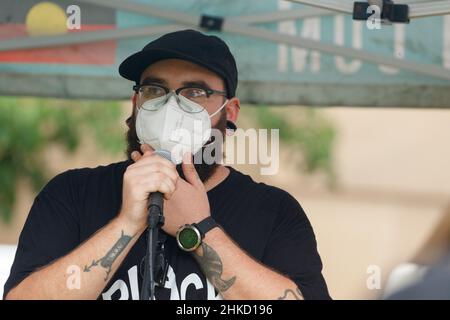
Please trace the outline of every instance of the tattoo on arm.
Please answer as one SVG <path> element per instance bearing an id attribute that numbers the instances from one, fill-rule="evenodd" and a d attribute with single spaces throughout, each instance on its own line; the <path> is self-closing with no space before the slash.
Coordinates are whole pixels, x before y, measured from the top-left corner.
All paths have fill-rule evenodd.
<path id="1" fill-rule="evenodd" d="M 212 283 L 216 289 L 220 292 L 224 292 L 230 288 L 234 284 L 236 280 L 236 275 L 227 280 L 222 279 L 223 265 L 220 257 L 217 252 L 205 243 L 202 243 L 201 248 L 202 246 L 203 255 L 194 254 L 195 259 L 196 259 L 206 276 Z"/>
<path id="2" fill-rule="evenodd" d="M 106 269 L 106 276 L 104 280 L 107 281 L 109 275 L 111 271 L 113 263 L 129 243 L 133 237 L 131 236 L 125 235 L 122 229 L 121 236 L 113 246 L 106 254 L 104 257 L 98 260 L 93 260 L 90 266 L 84 266 L 84 272 L 90 272 L 92 268 L 100 263 L 100 266 Z"/>
<path id="3" fill-rule="evenodd" d="M 294 299 L 295 300 L 300 300 L 304 299 L 303 295 L 298 287 L 297 287 L 295 292 L 291 289 L 286 289 L 283 296 L 278 298 L 278 300 L 286 300 L 291 298 L 292 296 Z"/>

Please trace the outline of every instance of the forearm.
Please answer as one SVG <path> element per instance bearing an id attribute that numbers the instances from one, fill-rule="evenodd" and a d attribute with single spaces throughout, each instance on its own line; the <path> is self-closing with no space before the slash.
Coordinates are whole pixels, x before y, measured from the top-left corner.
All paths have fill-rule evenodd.
<path id="1" fill-rule="evenodd" d="M 216 228 L 208 232 L 201 246 L 194 252 L 194 256 L 199 264 L 204 273 L 214 286 L 222 295 L 224 299 L 304 299 L 296 284 L 288 278 L 254 260 L 235 244 L 226 234 L 221 228 Z"/>
<path id="2" fill-rule="evenodd" d="M 131 248 L 137 240 L 142 231 L 126 223 L 121 218 L 116 218 L 96 233 L 88 240 L 67 255 L 59 259 L 30 275 L 8 293 L 6 299 L 96 299 L 116 271 Z"/>

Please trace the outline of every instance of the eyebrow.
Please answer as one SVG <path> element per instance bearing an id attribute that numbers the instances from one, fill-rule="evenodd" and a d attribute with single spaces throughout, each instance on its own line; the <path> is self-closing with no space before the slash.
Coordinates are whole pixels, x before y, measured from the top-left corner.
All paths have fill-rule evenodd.
<path id="1" fill-rule="evenodd" d="M 209 85 L 203 80 L 192 80 L 190 81 L 183 81 L 182 84 L 183 86 L 190 87 L 188 86 L 200 87 L 208 89 L 211 89 Z M 141 84 L 143 85 L 148 84 L 154 84 L 167 85 L 167 81 L 161 78 L 150 76 L 149 76 L 145 78 L 144 79 Z"/>
<path id="2" fill-rule="evenodd" d="M 186 81 L 182 82 L 183 86 L 189 86 L 200 87 L 208 89 L 212 89 L 210 87 L 205 81 L 201 80 L 195 80 L 193 81 Z"/>
<path id="3" fill-rule="evenodd" d="M 141 84 L 143 85 L 148 84 L 156 83 L 158 84 L 167 85 L 167 83 L 164 79 L 150 76 L 148 76 L 143 80 Z"/>

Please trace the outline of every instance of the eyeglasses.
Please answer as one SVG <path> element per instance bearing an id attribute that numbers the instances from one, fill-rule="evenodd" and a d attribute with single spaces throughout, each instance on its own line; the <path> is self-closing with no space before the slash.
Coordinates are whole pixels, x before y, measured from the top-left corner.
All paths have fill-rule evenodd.
<path id="1" fill-rule="evenodd" d="M 203 107 L 206 105 L 210 97 L 215 94 L 223 96 L 226 96 L 226 92 L 222 91 L 214 90 L 198 86 L 199 87 L 192 86 L 182 87 L 172 91 L 168 88 L 160 85 L 154 84 L 148 84 L 144 85 L 137 85 L 133 86 L 133 90 L 138 94 L 139 103 L 141 106 L 147 101 L 160 98 L 164 98 L 168 97 L 169 93 L 174 92 L 177 96 L 181 96 Z M 164 101 L 167 99 L 162 99 L 160 100 Z M 185 110 L 190 112 L 193 110 Z"/>

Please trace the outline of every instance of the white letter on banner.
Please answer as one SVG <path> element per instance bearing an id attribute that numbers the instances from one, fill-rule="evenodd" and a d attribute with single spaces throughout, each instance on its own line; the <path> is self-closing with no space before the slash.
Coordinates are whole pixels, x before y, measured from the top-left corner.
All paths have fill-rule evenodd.
<path id="1" fill-rule="evenodd" d="M 357 72 L 361 67 L 362 63 L 360 59 L 354 59 L 347 64 L 343 56 L 335 56 L 335 64 L 337 69 L 344 74 L 353 74 Z M 336 15 L 334 21 L 335 21 L 334 28 L 334 43 L 340 46 L 345 46 L 345 20 L 344 15 Z M 352 47 L 356 49 L 362 49 L 362 25 L 361 21 L 353 21 L 352 30 Z"/>

